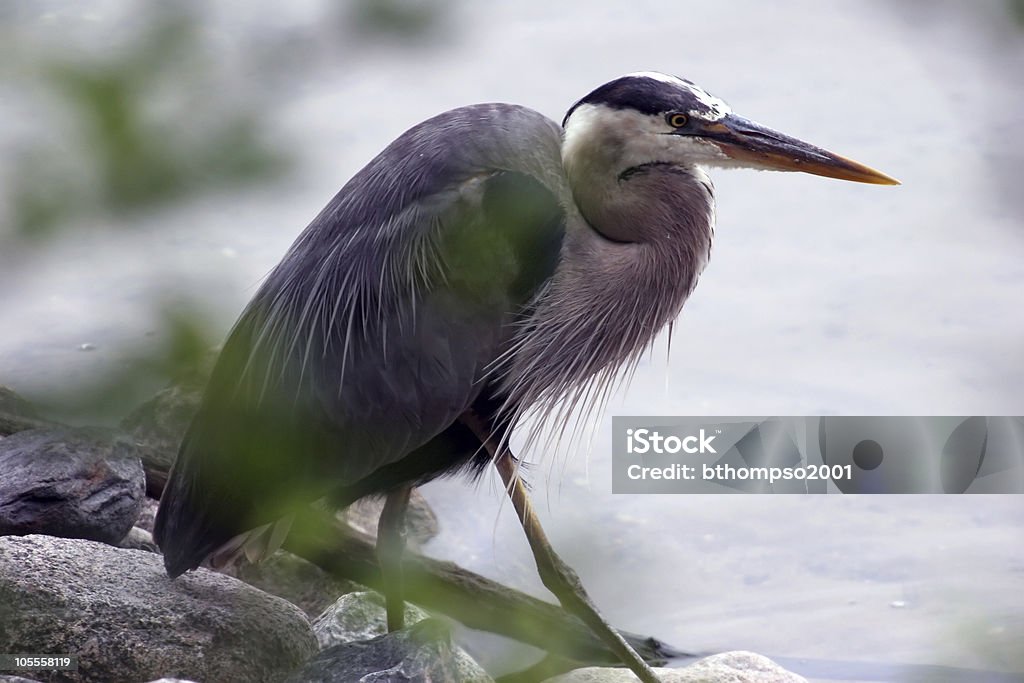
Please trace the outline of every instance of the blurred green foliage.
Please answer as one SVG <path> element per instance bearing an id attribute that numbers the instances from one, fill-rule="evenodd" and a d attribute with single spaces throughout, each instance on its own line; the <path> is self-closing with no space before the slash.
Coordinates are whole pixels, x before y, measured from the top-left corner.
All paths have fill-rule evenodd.
<path id="1" fill-rule="evenodd" d="M 111 56 L 79 58 L 71 54 L 22 59 L 31 65 L 21 77 L 33 80 L 67 108 L 61 115 L 71 123 L 21 150 L 14 175 L 7 188 L 8 221 L 14 235 L 34 239 L 47 236 L 72 221 L 90 215 L 145 209 L 197 194 L 274 178 L 288 167 L 288 154 L 269 143 L 262 109 L 222 81 L 228 77 L 202 59 L 207 52 L 195 17 L 180 6 L 170 5 L 148 15 L 140 32 Z"/>
<path id="2" fill-rule="evenodd" d="M 114 230 L 154 224 L 150 217 L 157 211 L 173 215 L 175 209 L 215 192 L 223 195 L 214 203 L 220 212 L 234 200 L 231 193 L 266 187 L 284 177 L 299 161 L 278 128 L 280 110 L 290 102 L 286 92 L 331 62 L 342 61 L 379 42 L 391 49 L 418 49 L 451 15 L 452 0 L 352 0 L 329 2 L 269 22 L 258 7 L 188 1 L 146 4 L 24 0 L 0 6 L 0 123 L 8 124 L 0 136 L 0 280 L 39 268 L 34 259 L 66 238 L 91 229 Z M 95 354 L 102 380 L 65 381 L 34 397 L 48 414 L 75 422 L 113 419 L 167 381 L 203 364 L 224 325 L 204 318 L 208 305 L 197 301 L 167 305 L 184 298 L 180 292 L 167 292 L 164 299 L 151 302 L 157 320 L 149 333 L 112 361 L 107 354 Z"/>
<path id="3" fill-rule="evenodd" d="M 353 0 L 344 21 L 359 34 L 374 36 L 389 36 L 405 40 L 422 40 L 434 33 L 442 26 L 447 18 L 450 5 L 449 0 Z"/>
<path id="4" fill-rule="evenodd" d="M 1008 9 L 1012 17 L 1020 28 L 1024 29 L 1024 0 L 1007 0 Z"/>

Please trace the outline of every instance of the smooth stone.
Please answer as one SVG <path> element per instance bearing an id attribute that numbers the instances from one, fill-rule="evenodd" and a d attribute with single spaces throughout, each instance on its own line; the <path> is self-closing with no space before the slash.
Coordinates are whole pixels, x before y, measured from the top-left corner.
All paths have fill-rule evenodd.
<path id="1" fill-rule="evenodd" d="M 228 576 L 201 569 L 171 581 L 165 574 L 161 557 L 153 553 L 121 549 L 94 542 L 34 535 L 0 538 L 0 652 L 75 653 L 78 657 L 79 672 L 53 672 L 68 681 L 147 681 L 167 676 L 222 683 L 277 682 L 293 671 L 318 649 L 307 617 L 297 607 Z M 58 680 L 54 677 L 32 672 L 43 680 Z"/>
<path id="2" fill-rule="evenodd" d="M 140 550 L 153 553 L 160 553 L 150 531 L 137 527 L 132 527 L 128 534 L 117 544 L 120 548 L 136 550 Z"/>

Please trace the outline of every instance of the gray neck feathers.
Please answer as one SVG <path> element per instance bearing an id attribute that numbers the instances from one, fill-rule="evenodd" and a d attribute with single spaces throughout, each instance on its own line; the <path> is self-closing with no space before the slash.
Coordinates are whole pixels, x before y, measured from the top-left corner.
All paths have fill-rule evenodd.
<path id="1" fill-rule="evenodd" d="M 646 164 L 588 185 L 584 193 L 573 187 L 578 212 L 571 207 L 567 215 L 567 232 L 560 263 L 551 281 L 538 298 L 532 315 L 524 321 L 502 363 L 502 387 L 506 394 L 505 417 L 515 420 L 531 409 L 542 415 L 565 414 L 588 396 L 599 401 L 606 398 L 618 378 L 628 373 L 664 326 L 675 319 L 708 260 L 713 231 L 713 201 L 710 185 L 700 171 L 664 164 Z"/>

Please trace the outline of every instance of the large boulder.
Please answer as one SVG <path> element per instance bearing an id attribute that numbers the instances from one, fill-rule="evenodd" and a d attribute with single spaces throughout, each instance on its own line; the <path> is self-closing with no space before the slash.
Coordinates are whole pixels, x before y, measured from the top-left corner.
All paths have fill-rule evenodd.
<path id="1" fill-rule="evenodd" d="M 80 538 L 116 544 L 128 533 L 139 515 L 144 495 L 145 480 L 141 461 L 129 442 L 107 430 L 76 428 L 43 428 L 19 432 L 0 441 L 0 534 L 43 534 L 72 538 Z"/>
<path id="2" fill-rule="evenodd" d="M 97 543 L 44 536 L 0 537 L 0 652 L 75 653 L 78 657 L 78 672 L 60 672 L 60 681 L 146 681 L 167 677 L 224 683 L 278 681 L 316 652 L 317 644 L 306 616 L 295 606 L 227 576 L 201 569 L 172 581 L 166 577 L 160 556 L 148 552 L 120 549 Z M 45 681 L 58 680 L 57 675 L 34 671 L 31 675 Z"/>

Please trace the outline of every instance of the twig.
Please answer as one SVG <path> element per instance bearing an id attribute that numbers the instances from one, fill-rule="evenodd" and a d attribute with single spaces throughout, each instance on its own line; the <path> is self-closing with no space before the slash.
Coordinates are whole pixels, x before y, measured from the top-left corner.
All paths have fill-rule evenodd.
<path id="1" fill-rule="evenodd" d="M 443 613 L 472 628 L 499 634 L 572 660 L 577 665 L 620 665 L 619 660 L 586 626 L 561 608 L 502 585 L 451 563 L 432 559 L 407 551 L 403 569 L 403 586 L 406 599 L 427 609 Z M 381 580 L 372 537 L 327 520 L 325 516 L 310 516 L 295 525 L 284 547 L 329 573 L 380 590 Z M 654 638 L 621 632 L 625 639 L 645 660 L 654 665 L 664 664 L 669 659 L 691 658 L 697 656 L 679 651 Z"/>

